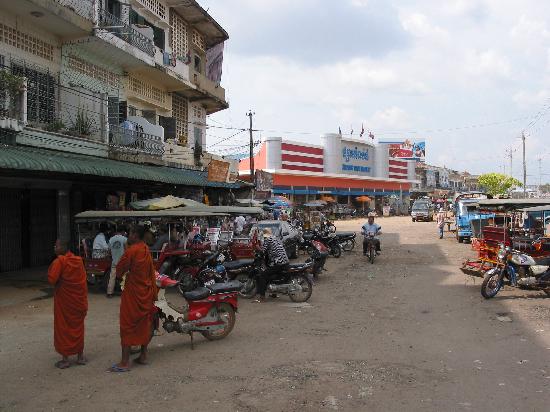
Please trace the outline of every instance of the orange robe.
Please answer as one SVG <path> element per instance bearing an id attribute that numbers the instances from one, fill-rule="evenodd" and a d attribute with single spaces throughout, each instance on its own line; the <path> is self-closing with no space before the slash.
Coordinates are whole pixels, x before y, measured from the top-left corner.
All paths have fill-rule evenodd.
<path id="1" fill-rule="evenodd" d="M 157 295 L 155 279 L 155 270 L 148 246 L 143 241 L 128 247 L 116 267 L 117 276 L 122 277 L 127 271 L 124 289 L 121 296 L 120 313 L 120 333 L 122 346 L 138 346 L 147 345 L 151 338 L 153 305 Z"/>
<path id="2" fill-rule="evenodd" d="M 48 282 L 55 287 L 54 294 L 54 345 L 57 352 L 63 356 L 68 356 L 82 353 L 84 348 L 84 322 L 88 309 L 86 273 L 82 259 L 68 251 L 65 255 L 60 255 L 53 261 L 48 270 Z"/>

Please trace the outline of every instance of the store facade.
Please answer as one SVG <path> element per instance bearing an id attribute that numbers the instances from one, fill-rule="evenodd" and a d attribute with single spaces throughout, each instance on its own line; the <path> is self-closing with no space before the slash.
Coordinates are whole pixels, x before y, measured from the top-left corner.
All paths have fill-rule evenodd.
<path id="1" fill-rule="evenodd" d="M 380 143 L 375 145 L 364 140 L 344 138 L 338 134 L 323 134 L 321 138 L 321 146 L 284 140 L 279 137 L 266 137 L 254 158 L 254 167 L 261 175 L 261 186 L 256 188 L 265 195 L 286 195 L 298 205 L 317 199 L 329 199 L 335 202 L 353 205 L 357 197 L 368 196 L 372 199 L 368 206 L 372 209 L 379 209 L 388 204 L 408 205 L 409 192 L 415 180 L 415 160 L 394 159 L 390 155 L 390 144 Z M 239 173 L 245 176 L 250 174 L 250 159 L 243 159 L 239 166 Z M 269 182 L 271 186 L 266 186 L 264 182 Z"/>

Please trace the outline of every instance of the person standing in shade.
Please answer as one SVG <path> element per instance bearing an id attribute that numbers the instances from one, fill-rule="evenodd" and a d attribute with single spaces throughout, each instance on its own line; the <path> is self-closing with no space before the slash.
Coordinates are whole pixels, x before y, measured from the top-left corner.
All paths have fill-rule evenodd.
<path id="1" fill-rule="evenodd" d="M 234 231 L 235 235 L 239 236 L 242 234 L 246 220 L 243 216 L 240 215 L 235 218 L 235 229 Z"/>
<path id="2" fill-rule="evenodd" d="M 259 303 L 264 301 L 269 280 L 271 276 L 281 271 L 287 270 L 289 265 L 289 260 L 281 240 L 273 235 L 271 228 L 265 228 L 263 231 L 264 238 L 263 251 L 267 265 L 265 270 L 261 271 L 257 279 L 257 298 L 252 302 Z"/>
<path id="3" fill-rule="evenodd" d="M 68 242 L 58 239 L 55 244 L 54 251 L 57 257 L 51 264 L 48 270 L 48 282 L 54 286 L 54 348 L 63 358 L 54 365 L 58 368 L 63 369 L 70 367 L 69 356 L 77 355 L 76 365 L 84 365 L 87 361 L 83 355 L 84 345 L 84 323 L 88 308 L 86 274 L 82 258 L 71 253 L 68 249 Z"/>
<path id="4" fill-rule="evenodd" d="M 108 298 L 110 298 L 113 296 L 116 282 L 116 267 L 126 248 L 127 238 L 125 235 L 127 230 L 123 227 L 120 227 L 115 234 L 115 235 L 110 238 L 109 243 L 109 247 L 110 249 L 112 262 L 111 263 L 111 268 L 109 276 L 109 280 L 106 293 Z"/>

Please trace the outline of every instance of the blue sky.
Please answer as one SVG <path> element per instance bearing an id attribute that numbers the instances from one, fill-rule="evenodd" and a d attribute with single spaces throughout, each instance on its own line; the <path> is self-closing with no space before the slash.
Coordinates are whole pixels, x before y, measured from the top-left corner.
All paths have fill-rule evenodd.
<path id="1" fill-rule="evenodd" d="M 210 124 L 216 126 L 247 127 L 247 109 L 255 110 L 255 127 L 266 131 L 257 133 L 257 138 L 278 134 L 287 139 L 317 143 L 322 132 L 336 132 L 340 126 L 345 135 L 353 127 L 357 135 L 362 123 L 380 139 L 418 138 L 427 140 L 427 162 L 476 173 L 510 170 L 504 151 L 511 146 L 514 150 L 514 176 L 521 177 L 519 136 L 524 128 L 528 131 L 527 150 L 529 182 L 539 183 L 538 156 L 543 158 L 543 181 L 550 181 L 550 140 L 546 136 L 550 131 L 550 3 L 532 0 L 448 0 L 444 1 L 410 0 L 201 0 L 202 4 L 231 35 L 225 47 L 223 84 L 231 108 L 211 117 Z M 210 149 L 230 153 L 246 143 L 247 135 L 242 133 Z M 222 129 L 208 129 L 208 145 L 236 132 Z M 530 125 L 542 108 L 542 115 L 534 125 Z"/>

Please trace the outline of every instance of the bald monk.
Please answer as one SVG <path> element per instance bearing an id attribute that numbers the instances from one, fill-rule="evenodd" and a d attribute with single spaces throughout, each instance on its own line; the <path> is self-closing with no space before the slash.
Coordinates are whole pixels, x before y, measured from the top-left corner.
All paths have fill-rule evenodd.
<path id="1" fill-rule="evenodd" d="M 121 296 L 120 313 L 120 331 L 122 351 L 122 357 L 121 362 L 112 366 L 108 371 L 115 372 L 126 372 L 130 370 L 129 362 L 131 346 L 140 346 L 140 356 L 133 361 L 138 364 L 147 364 L 147 348 L 152 336 L 152 314 L 154 302 L 157 296 L 157 292 L 155 280 L 155 270 L 149 249 L 143 240 L 146 230 L 144 226 L 138 225 L 131 228 L 128 238 L 128 247 L 116 267 L 116 275 L 120 278 L 126 274 L 125 285 Z"/>
<path id="2" fill-rule="evenodd" d="M 68 251 L 68 242 L 58 239 L 55 244 L 54 251 L 57 256 L 48 269 L 48 282 L 54 286 L 54 348 L 62 356 L 62 360 L 56 362 L 55 366 L 61 369 L 70 368 L 69 356 L 77 355 L 76 365 L 84 365 L 87 361 L 83 354 L 84 344 L 84 321 L 88 310 L 86 274 L 82 259 Z"/>

